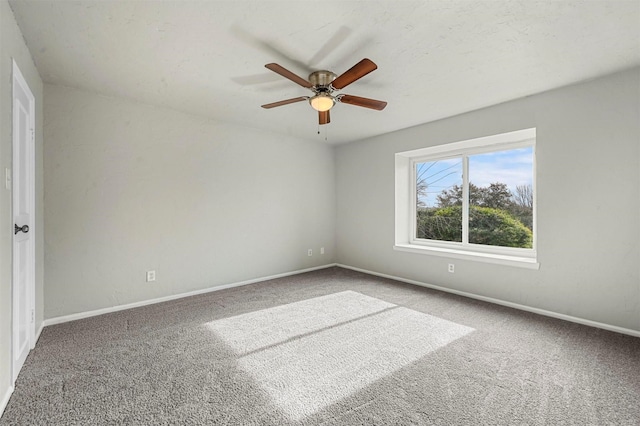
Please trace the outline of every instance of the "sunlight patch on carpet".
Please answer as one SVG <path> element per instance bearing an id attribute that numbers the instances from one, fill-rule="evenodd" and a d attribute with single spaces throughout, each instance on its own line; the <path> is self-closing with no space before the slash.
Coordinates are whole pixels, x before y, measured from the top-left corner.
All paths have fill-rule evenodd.
<path id="1" fill-rule="evenodd" d="M 228 345 L 238 354 L 244 354 L 276 344 L 284 342 L 290 339 L 327 328 L 396 306 L 390 303 L 352 291 L 345 291 L 328 295 L 227 318 L 208 323 L 208 327 L 225 340 Z"/>
<path id="2" fill-rule="evenodd" d="M 356 392 L 434 351 L 475 330 L 474 329 L 351 291 L 347 291 L 212 322 L 207 325 L 238 352 L 238 365 L 253 377 L 269 394 L 275 403 L 294 420 L 299 420 Z"/>

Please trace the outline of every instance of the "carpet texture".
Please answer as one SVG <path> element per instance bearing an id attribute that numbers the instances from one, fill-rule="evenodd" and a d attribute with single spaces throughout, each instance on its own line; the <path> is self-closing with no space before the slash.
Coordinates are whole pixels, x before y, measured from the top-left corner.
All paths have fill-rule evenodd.
<path id="1" fill-rule="evenodd" d="M 640 339 L 337 268 L 323 270 L 48 327 L 26 361 L 0 425 L 213 424 L 248 425 L 450 425 L 454 424 L 537 425 L 640 425 Z"/>
<path id="2" fill-rule="evenodd" d="M 249 373 L 279 407 L 292 419 L 301 420 L 377 381 L 432 352 L 471 332 L 471 328 L 463 326 L 350 291 L 346 291 L 212 322 L 208 325 L 236 351 L 240 368 Z"/>

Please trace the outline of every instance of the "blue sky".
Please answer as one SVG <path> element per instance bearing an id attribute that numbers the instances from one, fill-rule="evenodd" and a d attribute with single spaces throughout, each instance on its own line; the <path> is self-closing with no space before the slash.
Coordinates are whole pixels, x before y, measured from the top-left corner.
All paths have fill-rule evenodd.
<path id="1" fill-rule="evenodd" d="M 532 184 L 533 172 L 533 147 L 526 147 L 504 151 L 500 151 L 469 156 L 469 172 L 470 182 L 478 186 L 487 186 L 491 183 L 498 182 L 505 183 L 513 193 L 517 185 L 523 185 Z M 421 199 L 429 206 L 434 206 L 436 202 L 436 196 L 444 190 L 456 185 L 462 185 L 462 160 L 457 158 L 417 164 L 417 175 L 426 178 L 428 185 L 428 192 L 427 197 Z"/>

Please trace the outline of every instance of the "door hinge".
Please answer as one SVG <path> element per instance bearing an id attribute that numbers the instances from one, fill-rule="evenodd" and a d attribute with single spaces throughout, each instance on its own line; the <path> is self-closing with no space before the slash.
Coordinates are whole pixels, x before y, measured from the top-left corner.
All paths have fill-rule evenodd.
<path id="1" fill-rule="evenodd" d="M 32 142 L 36 143 L 35 142 L 35 131 L 34 129 L 30 129 L 31 131 L 32 138 Z"/>
<path id="2" fill-rule="evenodd" d="M 35 321 L 35 312 L 32 308 L 31 313 L 31 323 L 34 323 Z"/>

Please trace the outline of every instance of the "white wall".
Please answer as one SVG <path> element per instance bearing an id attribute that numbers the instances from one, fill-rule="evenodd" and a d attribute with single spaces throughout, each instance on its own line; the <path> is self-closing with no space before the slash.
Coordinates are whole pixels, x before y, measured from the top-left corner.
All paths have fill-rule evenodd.
<path id="1" fill-rule="evenodd" d="M 45 228 L 46 246 L 45 273 L 47 278 L 45 316 L 49 318 L 152 299 L 330 263 L 334 261 L 335 176 L 333 150 L 327 145 L 294 139 L 130 101 L 105 97 L 75 89 L 45 85 Z M 144 282 L 146 270 L 157 270 L 157 282 Z M 307 248 L 314 248 L 314 257 L 307 257 Z M 325 255 L 319 255 L 320 246 L 325 247 Z"/>
<path id="2" fill-rule="evenodd" d="M 12 169 L 12 59 L 15 60 L 36 99 L 36 206 L 35 227 L 32 231 L 36 242 L 36 328 L 40 327 L 43 321 L 43 198 L 42 149 L 43 142 L 42 129 L 42 112 L 43 84 L 18 27 L 13 14 L 6 0 L 0 0 L 0 173 L 2 177 L 0 188 L 0 258 L 0 414 L 3 408 L 2 404 L 11 386 L 11 325 L 12 311 L 11 296 L 13 220 L 11 206 L 11 191 L 5 189 L 4 182 L 5 168 Z"/>
<path id="3" fill-rule="evenodd" d="M 640 330 L 640 68 L 606 77 L 339 147 L 336 152 L 337 218 L 336 244 L 338 263 L 426 283 L 634 330 Z M 537 127 L 538 241 L 540 271 L 394 251 L 394 153 L 531 127 Z M 455 274 L 448 273 L 446 265 L 455 262 Z"/>

